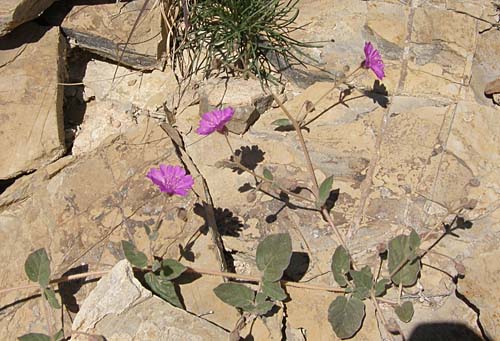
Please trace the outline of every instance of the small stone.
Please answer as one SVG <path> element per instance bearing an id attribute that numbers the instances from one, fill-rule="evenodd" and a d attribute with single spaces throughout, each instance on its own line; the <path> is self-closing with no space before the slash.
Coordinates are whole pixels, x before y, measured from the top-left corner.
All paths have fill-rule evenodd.
<path id="1" fill-rule="evenodd" d="M 472 178 L 469 182 L 469 185 L 473 187 L 479 187 L 481 183 L 479 179 L 476 177 Z"/>

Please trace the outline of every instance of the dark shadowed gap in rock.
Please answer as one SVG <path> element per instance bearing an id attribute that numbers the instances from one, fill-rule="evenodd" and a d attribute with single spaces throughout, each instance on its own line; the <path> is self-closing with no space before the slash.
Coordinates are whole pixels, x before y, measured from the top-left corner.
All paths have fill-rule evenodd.
<path id="1" fill-rule="evenodd" d="M 476 322 L 479 329 L 480 330 L 482 335 L 481 335 L 483 340 L 488 341 L 492 340 L 488 333 L 484 328 L 481 322 L 480 317 L 480 309 L 474 304 L 464 295 L 457 290 L 459 289 L 455 289 L 455 293 L 456 297 L 466 304 L 466 305 L 476 313 L 477 318 Z M 454 281 L 456 286 L 458 278 L 457 280 L 455 277 Z M 479 340 L 481 340 L 480 337 Z"/>
<path id="2" fill-rule="evenodd" d="M 116 3 L 116 0 L 67 0 L 63 1 L 56 1 L 48 8 L 35 20 L 39 25 L 46 26 L 60 26 L 67 15 L 71 11 L 74 6 L 89 5 L 89 6 L 94 5 L 111 4 Z M 120 2 L 126 3 L 133 0 L 121 0 Z"/>
<path id="3" fill-rule="evenodd" d="M 13 179 L 1 180 L 0 181 L 0 195 L 10 186 L 15 182 L 17 178 L 11 178 Z"/>
<path id="4" fill-rule="evenodd" d="M 13 178 L 8 179 L 0 180 L 0 195 L 1 195 L 12 185 L 20 178 L 26 175 L 28 175 L 34 172 L 34 170 L 32 171 L 22 173 L 17 176 Z"/>
<path id="5" fill-rule="evenodd" d="M 65 142 L 67 149 L 67 155 L 71 155 L 73 144 L 75 139 L 78 126 L 82 124 L 88 102 L 94 99 L 85 97 L 85 87 L 82 83 L 86 72 L 87 64 L 95 57 L 90 53 L 78 48 L 73 48 L 68 51 L 67 59 L 66 78 L 64 88 L 64 99 L 63 106 L 64 120 Z"/>

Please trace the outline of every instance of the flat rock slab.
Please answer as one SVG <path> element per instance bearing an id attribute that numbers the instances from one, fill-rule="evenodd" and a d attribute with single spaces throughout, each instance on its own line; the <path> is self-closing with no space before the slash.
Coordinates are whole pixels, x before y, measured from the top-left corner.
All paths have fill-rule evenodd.
<path id="1" fill-rule="evenodd" d="M 30 23 L 18 28 L 11 34 L 0 39 L 0 150 L 9 152 L 3 154 L 0 164 L 0 179 L 7 179 L 38 168 L 51 162 L 63 155 L 65 151 L 64 140 L 62 111 L 63 107 L 63 88 L 57 85 L 63 78 L 64 67 L 63 63 L 66 44 L 60 33 L 58 28 L 47 29 Z"/>
<path id="2" fill-rule="evenodd" d="M 37 17 L 42 12 L 52 4 L 56 0 L 2 0 L 0 3 L 0 37 L 6 34 L 16 27 Z"/>
<path id="3" fill-rule="evenodd" d="M 71 42 L 75 45 L 114 61 L 118 61 L 123 65 L 142 70 L 149 70 L 161 67 L 162 62 L 158 60 L 161 53 L 160 48 L 162 39 L 161 28 L 161 15 L 158 7 L 153 8 L 155 1 L 149 1 L 141 15 L 140 13 L 146 0 L 124 3 L 75 6 L 67 16 L 61 25 L 65 34 L 72 39 Z"/>
<path id="4" fill-rule="evenodd" d="M 126 260 L 122 260 L 114 266 L 110 273 L 101 279 L 95 288 L 85 300 L 73 323 L 73 333 L 77 335 L 75 340 L 88 340 L 88 336 L 82 333 L 104 336 L 106 340 L 220 340 L 227 339 L 228 333 L 221 328 L 181 309 L 176 308 L 159 298 L 153 296 L 151 292 L 143 287 L 139 281 L 135 278 L 132 269 Z"/>

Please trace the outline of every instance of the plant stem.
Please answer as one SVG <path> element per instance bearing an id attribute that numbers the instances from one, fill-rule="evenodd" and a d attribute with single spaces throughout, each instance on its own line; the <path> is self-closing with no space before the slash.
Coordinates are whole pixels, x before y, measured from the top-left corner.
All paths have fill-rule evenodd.
<path id="1" fill-rule="evenodd" d="M 228 134 L 227 129 L 223 134 L 228 145 L 232 155 L 233 155 L 234 158 L 235 156 L 234 150 L 230 142 L 228 136 Z M 228 128 L 224 128 L 226 129 Z"/>
<path id="2" fill-rule="evenodd" d="M 42 311 L 45 316 L 46 320 L 48 333 L 50 338 L 50 340 L 54 340 L 54 335 L 52 323 L 52 319 L 50 313 L 50 308 L 47 307 L 48 303 L 45 298 L 44 295 L 44 289 L 40 287 L 40 295 L 41 293 L 40 302 Z"/>
<path id="3" fill-rule="evenodd" d="M 89 277 L 100 277 L 108 273 L 108 270 L 99 271 L 89 272 L 61 277 L 50 281 L 50 284 L 56 284 L 84 278 Z M 31 284 L 27 285 L 21 286 L 16 287 L 8 288 L 0 290 L 0 295 L 3 295 L 9 292 L 20 290 L 37 288 L 40 286 L 37 284 Z"/>
<path id="4" fill-rule="evenodd" d="M 394 341 L 394 338 L 388 327 L 388 324 L 386 319 L 378 303 L 377 299 L 373 293 L 373 290 L 370 295 L 371 299 L 375 307 L 376 311 L 380 317 L 384 326 L 384 327 L 388 334 L 390 339 Z"/>
<path id="5" fill-rule="evenodd" d="M 262 277 L 232 273 L 223 272 L 206 269 L 195 268 L 189 267 L 188 270 L 194 273 L 223 277 L 242 280 L 258 283 L 262 282 Z M 298 282 L 294 282 L 282 280 L 280 282 L 286 286 L 312 290 L 325 291 L 333 292 L 338 293 L 344 293 L 346 289 L 328 286 L 311 284 Z"/>
<path id="6" fill-rule="evenodd" d="M 262 176 L 257 174 L 252 170 L 246 167 L 239 162 L 235 162 L 238 168 L 250 174 L 256 178 L 264 182 L 275 185 L 283 192 L 298 199 L 314 204 L 316 202 L 313 200 L 293 192 L 283 187 L 278 183 L 274 181 L 268 179 Z"/>
<path id="7" fill-rule="evenodd" d="M 316 198 L 320 197 L 319 196 L 319 187 L 317 179 L 315 174 L 313 165 L 308 151 L 305 142 L 300 126 L 298 123 L 288 110 L 283 104 L 277 96 L 269 89 L 274 99 L 281 109 L 285 114 L 293 125 L 296 132 L 304 154 L 306 161 L 307 166 L 313 185 Z"/>
<path id="8" fill-rule="evenodd" d="M 336 81 L 335 81 L 332 87 L 326 92 L 317 100 L 313 103 L 314 108 L 315 107 L 329 94 L 338 87 L 339 80 L 338 80 Z M 340 80 L 343 82 L 345 82 L 351 77 L 358 71 L 363 67 L 360 65 L 343 79 Z"/>
<path id="9" fill-rule="evenodd" d="M 262 277 L 241 274 L 231 273 L 213 270 L 188 267 L 187 271 L 204 275 L 209 275 L 228 278 L 236 279 L 258 283 L 262 281 Z M 339 293 L 344 293 L 346 289 L 328 286 L 311 284 L 298 282 L 286 281 L 282 280 L 281 282 L 286 286 L 299 288 L 312 290 L 325 291 Z M 88 277 L 95 276 L 100 277 L 109 273 L 109 270 L 100 271 L 90 272 L 67 276 L 62 277 L 51 281 L 50 284 L 55 284 Z M 32 285 L 21 286 L 0 290 L 0 294 L 4 294 L 8 292 L 39 287 L 36 283 Z"/>
<path id="10" fill-rule="evenodd" d="M 341 245 L 345 248 L 346 251 L 349 251 L 348 250 L 347 246 L 340 232 L 334 223 L 334 222 L 330 214 L 326 208 L 323 208 L 322 210 L 322 214 L 334 231 L 336 235 L 339 240 Z M 350 256 L 350 253 L 348 252 L 349 254 Z"/>
<path id="11" fill-rule="evenodd" d="M 274 93 L 269 90 L 277 103 L 281 109 L 285 114 L 293 125 L 296 132 L 303 151 L 305 157 L 308 170 L 314 186 L 314 190 L 316 198 L 319 198 L 319 187 L 317 179 L 314 170 L 310 155 L 307 148 L 300 126 L 288 110 Z M 349 250 L 340 232 L 335 225 L 333 219 L 327 209 L 323 207 L 321 211 L 324 217 L 335 232 L 338 238 L 341 245 L 349 252 Z"/>

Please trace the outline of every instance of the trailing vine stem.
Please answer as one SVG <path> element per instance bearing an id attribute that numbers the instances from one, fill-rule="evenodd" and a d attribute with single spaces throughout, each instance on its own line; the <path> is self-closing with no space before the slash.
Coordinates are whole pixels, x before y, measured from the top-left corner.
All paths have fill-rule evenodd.
<path id="1" fill-rule="evenodd" d="M 240 280 L 250 282 L 259 283 L 262 281 L 262 277 L 241 274 L 218 271 L 208 269 L 204 269 L 189 267 L 187 267 L 187 272 L 195 273 L 203 275 L 209 275 Z M 344 293 L 346 289 L 323 285 L 317 285 L 305 283 L 281 280 L 281 283 L 288 287 L 292 287 L 312 290 L 325 291 L 337 293 Z M 102 271 L 97 271 L 89 272 L 67 276 L 64 276 L 50 281 L 50 284 L 57 284 L 71 281 L 88 277 L 102 277 L 111 271 L 109 270 L 104 270 Z M 38 284 L 19 286 L 0 290 L 0 295 L 3 295 L 9 292 L 30 289 L 39 288 Z M 148 269 L 145 271 L 149 271 L 152 269 Z"/>

